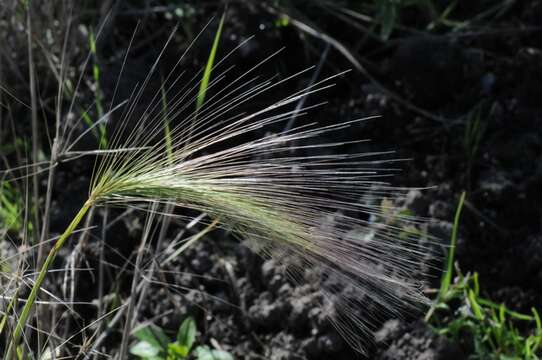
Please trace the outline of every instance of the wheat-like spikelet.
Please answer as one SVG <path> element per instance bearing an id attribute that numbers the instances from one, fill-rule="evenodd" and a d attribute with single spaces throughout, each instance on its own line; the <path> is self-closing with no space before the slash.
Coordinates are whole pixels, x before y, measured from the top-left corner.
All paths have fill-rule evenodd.
<path id="1" fill-rule="evenodd" d="M 92 201 L 118 204 L 145 201 L 171 203 L 207 213 L 240 236 L 251 241 L 260 253 L 281 259 L 294 254 L 298 259 L 298 270 L 290 274 L 298 279 L 302 270 L 318 266 L 328 276 L 340 278 L 342 284 L 353 288 L 353 297 L 334 298 L 339 289 L 327 288 L 322 289 L 336 302 L 335 325 L 349 343 L 359 350 L 363 349 L 368 329 L 367 324 L 375 314 L 360 314 L 361 296 L 367 297 L 385 309 L 392 311 L 423 300 L 417 282 L 412 279 L 412 269 L 425 251 L 418 243 L 398 235 L 413 219 L 397 216 L 392 224 L 386 224 L 377 232 L 371 231 L 374 238 L 368 241 L 353 237 L 351 230 L 367 230 L 370 222 L 385 217 L 379 200 L 373 205 L 361 202 L 361 198 L 392 199 L 404 191 L 389 186 L 382 177 L 388 175 L 379 158 L 383 153 L 316 155 L 295 155 L 310 148 L 336 148 L 346 143 L 322 143 L 315 145 L 300 145 L 305 140 L 336 132 L 348 132 L 352 126 L 364 119 L 324 126 L 313 123 L 301 125 L 285 132 L 262 134 L 265 128 L 286 122 L 294 115 L 299 116 L 306 114 L 307 109 L 289 109 L 302 98 L 331 86 L 329 79 L 248 114 L 236 114 L 239 107 L 257 97 L 263 96 L 279 83 L 291 80 L 300 74 L 278 82 L 246 79 L 250 72 L 228 83 L 225 72 L 210 85 L 222 88 L 198 111 L 181 117 L 184 110 L 194 108 L 197 76 L 169 100 L 165 115 L 152 100 L 145 113 L 145 118 L 135 121 L 140 132 L 121 129 L 116 140 L 120 147 L 142 150 L 110 154 L 98 168 L 90 193 Z M 165 119 L 177 120 L 172 132 L 173 153 L 167 155 L 167 144 L 160 136 Z M 334 226 L 321 226 L 325 217 L 334 217 Z M 347 215 L 360 212 L 366 215 L 361 218 Z M 171 73 L 172 82 L 180 81 Z"/>
<path id="2" fill-rule="evenodd" d="M 226 69 L 224 60 L 215 65 L 213 72 L 218 75 L 208 86 L 212 95 L 199 108 L 195 107 L 201 73 L 190 76 L 178 70 L 185 52 L 164 81 L 167 107 L 160 107 L 161 99 L 157 92 L 152 98 L 145 97 L 144 92 L 157 67 L 160 56 L 143 83 L 135 89 L 124 110 L 111 143 L 112 150 L 97 163 L 85 209 L 78 216 L 53 250 L 52 258 L 91 205 L 107 204 L 169 203 L 207 213 L 225 227 L 254 244 L 254 249 L 281 262 L 288 256 L 297 258 L 289 268 L 294 280 L 302 280 L 304 270 L 312 269 L 326 278 L 339 281 L 322 281 L 323 293 L 336 304 L 332 319 L 337 329 L 352 346 L 362 352 L 371 320 L 379 315 L 364 313 L 360 307 L 369 299 L 390 312 L 423 301 L 418 282 L 411 277 L 419 258 L 426 255 L 424 248 L 408 236 L 398 236 L 413 219 L 396 215 L 393 222 L 386 222 L 381 200 L 394 198 L 406 190 L 391 187 L 384 179 L 390 172 L 383 165 L 389 162 L 381 159 L 383 153 L 335 154 L 346 142 L 310 144 L 306 142 L 337 132 L 347 132 L 362 119 L 323 126 L 305 121 L 312 107 L 294 108 L 302 98 L 330 87 L 332 77 L 248 113 L 240 112 L 242 107 L 266 96 L 277 87 L 298 78 L 311 68 L 281 80 L 273 78 L 261 80 L 258 74 L 261 65 L 280 52 L 276 52 L 239 77 L 230 78 L 232 67 Z M 279 131 L 294 115 L 299 125 L 283 132 Z M 171 143 L 163 137 L 165 121 L 171 122 Z M 314 148 L 331 148 L 333 154 L 314 155 Z M 352 231 L 364 231 L 372 237 L 354 236 Z M 142 114 L 137 115 L 136 107 L 142 104 L 147 104 Z M 333 218 L 333 224 L 324 224 L 326 218 Z M 376 231 L 373 223 L 383 221 Z M 361 200 L 373 198 L 372 204 Z M 350 295 L 343 295 L 345 286 Z M 355 138 L 350 143 L 363 141 Z M 37 278 L 38 287 L 43 279 Z"/>

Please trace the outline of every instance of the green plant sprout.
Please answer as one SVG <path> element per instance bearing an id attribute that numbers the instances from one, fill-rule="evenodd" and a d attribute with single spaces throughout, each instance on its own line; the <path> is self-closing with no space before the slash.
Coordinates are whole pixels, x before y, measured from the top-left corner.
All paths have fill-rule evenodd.
<path id="1" fill-rule="evenodd" d="M 208 58 L 200 85 L 198 94 L 196 102 L 196 109 L 198 112 L 204 103 L 210 80 L 216 57 L 217 51 L 219 44 L 222 32 L 224 22 L 225 18 L 225 14 L 223 14 L 219 22 L 218 28 L 215 34 L 212 47 Z"/>
<path id="2" fill-rule="evenodd" d="M 95 107 L 98 120 L 104 117 L 103 96 L 100 85 L 101 73 L 97 57 L 97 46 L 96 38 L 93 31 L 89 30 L 89 49 L 93 60 L 92 67 L 92 74 L 94 82 L 93 90 L 95 101 Z M 107 125 L 101 122 L 98 126 L 93 128 L 92 131 L 99 143 L 100 148 L 106 149 L 108 145 L 107 134 Z M 94 122 L 87 110 L 82 111 L 82 118 L 89 127 L 94 127 Z"/>
<path id="3" fill-rule="evenodd" d="M 229 352 L 219 349 L 211 349 L 207 346 L 203 345 L 194 347 L 197 331 L 195 322 L 192 317 L 188 317 L 182 323 L 178 330 L 175 340 L 172 341 L 168 335 L 159 327 L 152 324 L 136 331 L 133 335 L 139 340 L 130 348 L 130 353 L 144 360 L 180 360 L 187 359 L 190 355 L 197 360 L 233 360 L 233 356 Z"/>
<path id="4" fill-rule="evenodd" d="M 325 155 L 297 155 L 294 151 L 317 147 L 334 148 L 364 140 L 303 145 L 303 141 L 350 130 L 356 124 L 367 119 L 357 119 L 323 126 L 315 123 L 306 123 L 279 133 L 261 131 L 287 122 L 294 113 L 303 117 L 313 106 L 294 108 L 302 98 L 333 86 L 330 81 L 339 75 L 333 76 L 247 113 L 238 110 L 244 105 L 264 96 L 277 87 L 296 80 L 310 69 L 279 80 L 261 78 L 258 73 L 260 66 L 281 52 L 264 59 L 242 75 L 229 78 L 228 68 L 211 81 L 210 74 L 218 71 L 223 61 L 205 66 L 203 71 L 187 79 L 175 71 L 185 56 L 185 52 L 163 82 L 164 89 L 145 101 L 148 105 L 144 116 L 133 120 L 135 106 L 139 104 L 163 54 L 163 49 L 140 87 L 136 88 L 108 144 L 109 150 L 98 161 L 93 174 L 88 197 L 67 228 L 56 241 L 41 267 L 15 325 L 5 358 L 13 359 L 47 273 L 57 255 L 92 207 L 108 205 L 171 204 L 205 213 L 222 227 L 249 241 L 254 250 L 265 256 L 273 256 L 280 262 L 288 255 L 300 258 L 291 268 L 297 278 L 302 278 L 305 269 L 316 266 L 391 311 L 425 301 L 418 283 L 411 275 L 418 259 L 426 256 L 427 248 L 416 241 L 401 239 L 401 232 L 414 221 L 410 216 L 396 215 L 393 225 L 382 224 L 370 241 L 361 242 L 349 236 L 351 229 L 367 229 L 368 220 L 348 215 L 359 212 L 379 218 L 382 211 L 380 206 L 360 202 L 369 194 L 376 199 L 394 199 L 408 190 L 391 187 L 381 176 L 389 175 L 381 166 L 383 153 L 368 153 Z M 336 302 L 333 322 L 337 330 L 354 349 L 363 352 L 369 327 L 357 310 L 362 301 L 354 298 Z M 328 300 L 340 300 L 335 289 L 322 288 Z M 334 218 L 334 226 L 322 226 L 323 218 Z M 173 84 L 185 84 L 183 89 L 172 94 Z M 220 24 L 210 58 L 215 57 Z M 210 96 L 207 90 L 212 87 L 219 89 Z M 169 124 L 168 135 L 164 136 L 164 124 Z M 163 48 L 172 40 L 173 32 Z M 404 261 L 406 255 L 413 261 Z"/>
<path id="5" fill-rule="evenodd" d="M 468 358 L 474 360 L 480 360 L 487 359 L 502 360 L 540 359 L 542 347 L 542 323 L 539 312 L 535 308 L 531 308 L 531 314 L 523 314 L 509 309 L 503 304 L 498 304 L 481 296 L 478 273 L 463 274 L 457 268 L 455 279 L 453 279 L 454 269 L 454 260 L 460 216 L 465 199 L 465 191 L 460 198 L 455 215 L 449 252 L 447 257 L 445 270 L 437 298 L 426 315 L 425 320 L 433 326 L 436 332 L 458 341 L 467 338 L 475 353 Z M 521 333 L 518 329 L 518 321 L 534 329 L 527 335 Z"/>

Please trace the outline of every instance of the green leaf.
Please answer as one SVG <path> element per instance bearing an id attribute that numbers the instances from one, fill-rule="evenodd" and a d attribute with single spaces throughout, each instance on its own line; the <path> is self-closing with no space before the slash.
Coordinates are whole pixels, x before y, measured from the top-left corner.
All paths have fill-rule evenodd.
<path id="1" fill-rule="evenodd" d="M 89 33 L 89 46 L 91 54 L 96 55 L 97 52 L 96 47 L 96 39 L 93 31 L 91 30 Z"/>
<path id="2" fill-rule="evenodd" d="M 24 360 L 24 356 L 25 352 L 22 346 L 20 345 L 18 346 L 17 347 L 17 359 L 20 360 Z"/>
<path id="3" fill-rule="evenodd" d="M 194 352 L 197 360 L 214 360 L 212 356 L 211 349 L 207 346 L 200 346 L 196 348 Z"/>
<path id="4" fill-rule="evenodd" d="M 186 348 L 186 353 L 182 356 L 187 356 L 191 349 L 195 341 L 196 335 L 196 330 L 197 332 L 195 321 L 192 317 L 187 317 L 183 322 L 179 328 L 177 335 L 177 343 L 185 348 Z"/>
<path id="5" fill-rule="evenodd" d="M 200 346 L 195 349 L 196 360 L 234 360 L 233 356 L 228 352 L 221 350 L 210 349 L 208 346 Z"/>
<path id="6" fill-rule="evenodd" d="M 144 358 L 156 357 L 160 354 L 161 348 L 157 347 L 153 344 L 146 341 L 140 341 L 130 348 L 130 353 L 136 356 L 138 356 Z"/>
<path id="7" fill-rule="evenodd" d="M 204 102 L 212 71 L 220 39 L 225 17 L 225 14 L 223 14 L 219 23 L 219 24 L 208 59 L 201 82 L 196 102 L 196 111 L 199 111 Z"/>
<path id="8" fill-rule="evenodd" d="M 541 336 L 542 334 L 542 321 L 538 312 L 533 306 L 531 309 L 531 310 L 533 314 L 536 325 L 537 330 L 540 332 L 541 332 Z"/>
<path id="9" fill-rule="evenodd" d="M 152 324 L 139 330 L 134 333 L 134 336 L 140 340 L 149 343 L 155 347 L 161 350 L 166 350 L 170 341 L 169 337 L 167 336 L 161 328 Z"/>
<path id="10" fill-rule="evenodd" d="M 183 359 L 187 357 L 190 349 L 185 346 L 178 343 L 179 342 L 176 342 L 168 344 L 168 358 L 170 357 L 174 359 Z"/>
<path id="11" fill-rule="evenodd" d="M 460 197 L 459 201 L 454 218 L 454 222 L 452 230 L 451 243 L 446 261 L 446 267 L 441 282 L 441 286 L 438 297 L 440 301 L 444 298 L 449 289 L 451 283 L 453 272 L 453 265 L 457 240 L 459 224 L 461 213 L 465 199 L 467 193 L 463 192 Z"/>
<path id="12" fill-rule="evenodd" d="M 468 297 L 470 306 L 473 313 L 477 319 L 482 320 L 484 319 L 484 316 L 482 312 L 481 308 L 476 300 L 476 296 L 472 290 L 468 290 Z"/>
<path id="13" fill-rule="evenodd" d="M 168 359 L 185 359 L 188 355 L 190 353 L 190 349 L 185 346 L 178 343 L 179 342 L 175 342 L 168 345 L 167 348 Z"/>

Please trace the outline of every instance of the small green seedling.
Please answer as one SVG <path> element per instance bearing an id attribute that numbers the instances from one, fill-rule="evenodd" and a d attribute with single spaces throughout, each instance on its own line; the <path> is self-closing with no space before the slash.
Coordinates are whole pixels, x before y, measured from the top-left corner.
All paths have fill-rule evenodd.
<path id="1" fill-rule="evenodd" d="M 134 335 L 139 341 L 130 348 L 130 353 L 144 360 L 180 360 L 185 359 L 191 354 L 198 360 L 233 360 L 232 355 L 225 351 L 217 349 L 212 349 L 207 346 L 198 346 L 193 348 L 197 331 L 195 321 L 191 316 L 184 320 L 179 329 L 175 340 L 173 342 L 161 328 L 155 325 L 151 325 L 138 330 Z"/>
<path id="2" fill-rule="evenodd" d="M 542 323 L 539 313 L 535 308 L 530 309 L 532 314 L 523 314 L 509 309 L 503 304 L 498 304 L 481 296 L 478 274 L 463 274 L 457 268 L 454 279 L 454 257 L 460 216 L 466 193 L 462 193 L 456 212 L 453 227 L 451 244 L 447 259 L 446 266 L 437 299 L 424 318 L 433 326 L 436 332 L 457 341 L 467 341 L 473 352 L 469 359 L 481 360 L 486 359 L 503 360 L 540 359 L 542 348 Z M 530 327 L 530 331 L 519 331 L 518 326 L 521 322 L 521 328 Z"/>
<path id="3" fill-rule="evenodd" d="M 225 17 L 224 13 L 221 18 L 214 38 L 212 47 L 209 55 L 200 85 L 199 90 L 196 101 L 196 108 L 198 112 L 204 104 L 206 95 L 211 77 L 212 71 L 213 70 L 217 52 L 220 41 L 221 36 Z"/>

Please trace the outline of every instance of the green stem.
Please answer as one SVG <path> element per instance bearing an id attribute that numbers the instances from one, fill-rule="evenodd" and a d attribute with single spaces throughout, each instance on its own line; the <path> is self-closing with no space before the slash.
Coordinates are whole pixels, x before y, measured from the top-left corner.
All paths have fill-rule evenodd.
<path id="1" fill-rule="evenodd" d="M 90 198 L 79 211 L 72 221 L 51 249 L 40 270 L 26 302 L 18 319 L 15 330 L 13 334 L 12 340 L 7 351 L 6 359 L 12 359 L 16 354 L 15 348 L 16 349 L 32 309 L 37 297 L 39 291 L 47 273 L 55 258 L 58 252 L 79 224 L 93 204 L 93 202 Z"/>

